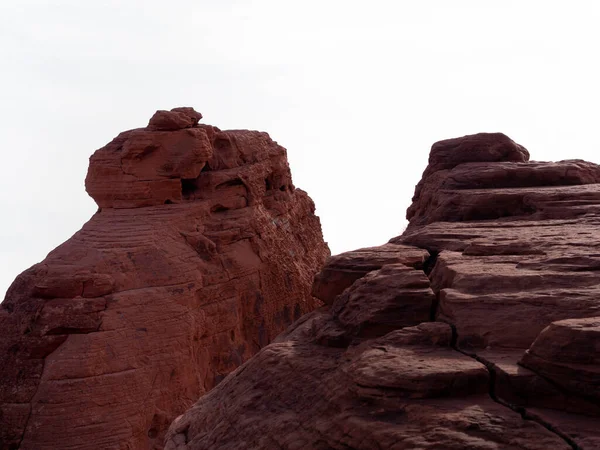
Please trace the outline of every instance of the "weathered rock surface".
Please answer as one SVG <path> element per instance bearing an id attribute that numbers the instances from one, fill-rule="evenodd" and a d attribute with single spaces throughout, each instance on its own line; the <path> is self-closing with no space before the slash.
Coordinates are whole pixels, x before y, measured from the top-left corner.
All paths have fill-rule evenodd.
<path id="1" fill-rule="evenodd" d="M 16 279 L 0 308 L 0 449 L 162 449 L 165 431 L 174 418 L 298 318 L 321 304 L 311 294 L 312 280 L 328 254 L 311 198 L 292 184 L 285 150 L 264 133 L 244 130 L 228 131 L 197 123 L 201 116 L 190 108 L 178 108 L 172 111 L 158 111 L 147 128 L 124 132 L 92 156 L 85 186 L 101 208 L 74 236 Z"/>
<path id="2" fill-rule="evenodd" d="M 336 297 L 356 281 L 372 271 L 380 269 L 386 264 L 399 263 L 403 262 L 415 268 L 421 268 L 430 254 L 425 250 L 407 246 L 387 244 L 379 247 L 367 248 L 332 256 L 328 261 L 326 266 L 315 277 L 312 293 L 326 304 L 332 304 Z"/>
<path id="3" fill-rule="evenodd" d="M 554 322 L 543 330 L 523 356 L 521 364 L 533 370 L 573 395 L 588 398 L 600 404 L 600 316 L 582 319 L 570 319 Z"/>
<path id="4" fill-rule="evenodd" d="M 598 360 L 600 301 L 600 166 L 583 161 L 529 162 L 529 151 L 500 134 L 480 134 L 436 143 L 407 214 L 410 223 L 405 233 L 385 245 L 332 257 L 315 280 L 312 292 L 327 305 L 303 317 L 171 424 L 165 447 L 170 450 L 231 449 L 425 449 L 544 449 L 600 447 L 600 392 Z"/>

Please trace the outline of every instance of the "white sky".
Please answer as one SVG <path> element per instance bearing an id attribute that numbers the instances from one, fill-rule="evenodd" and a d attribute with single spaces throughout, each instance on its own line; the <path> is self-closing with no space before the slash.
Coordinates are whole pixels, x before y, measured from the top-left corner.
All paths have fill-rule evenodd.
<path id="1" fill-rule="evenodd" d="M 600 1 L 382 0 L 306 0 L 132 1 L 0 0 L 0 145 L 3 169 L 0 179 L 0 300 L 15 277 L 77 231 L 97 208 L 83 187 L 89 156 L 123 130 L 146 125 L 154 110 L 191 105 L 204 114 L 204 122 L 224 128 L 263 129 L 287 149 L 295 185 L 309 192 L 315 203 L 333 254 L 363 246 L 380 244 L 403 231 L 405 212 L 427 160 L 429 148 L 434 141 L 482 131 L 502 131 L 529 149 L 534 160 L 580 158 L 600 162 L 598 132 L 600 97 Z"/>

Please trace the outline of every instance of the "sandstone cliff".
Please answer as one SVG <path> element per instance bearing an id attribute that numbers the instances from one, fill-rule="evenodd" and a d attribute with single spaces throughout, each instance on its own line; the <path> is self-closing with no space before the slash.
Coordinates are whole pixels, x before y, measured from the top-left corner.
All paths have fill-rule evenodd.
<path id="1" fill-rule="evenodd" d="M 319 270 L 328 254 L 311 198 L 292 184 L 285 150 L 264 133 L 244 130 L 226 131 L 198 123 L 202 116 L 189 107 L 156 112 L 147 127 L 124 132 L 92 155 L 85 187 L 101 208 L 79 232 L 15 280 L 0 308 L 0 449 L 135 449 L 162 448 L 165 430 L 174 418 L 303 314 L 321 304 L 310 293 L 313 276 Z"/>
<path id="2" fill-rule="evenodd" d="M 233 373 L 172 424 L 167 437 L 167 450 L 236 449 L 541 449 L 600 449 L 600 231 L 600 167 L 577 159 L 555 163 L 530 162 L 528 151 L 502 134 L 480 134 L 436 143 L 407 215 L 411 223 L 405 233 L 380 247 L 363 249 L 332 257 L 315 280 L 313 291 L 327 306 L 303 316 L 267 347 Z"/>

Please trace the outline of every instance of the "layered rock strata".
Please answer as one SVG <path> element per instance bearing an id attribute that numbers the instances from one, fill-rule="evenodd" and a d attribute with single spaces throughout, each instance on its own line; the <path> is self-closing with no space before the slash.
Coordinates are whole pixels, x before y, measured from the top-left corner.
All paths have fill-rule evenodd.
<path id="1" fill-rule="evenodd" d="M 202 116 L 189 107 L 156 112 L 147 127 L 124 132 L 92 155 L 86 182 L 87 190 L 101 208 L 79 232 L 15 280 L 0 308 L 0 449 L 161 449 L 165 431 L 173 419 L 302 315 L 321 303 L 311 295 L 311 281 L 329 253 L 308 194 L 293 186 L 285 150 L 265 133 L 245 130 L 225 131 L 198 123 Z"/>
<path id="2" fill-rule="evenodd" d="M 600 449 L 599 325 L 600 311 L 600 166 L 582 161 L 530 162 L 528 150 L 500 134 L 480 134 L 436 143 L 407 214 L 410 223 L 405 233 L 385 245 L 332 257 L 315 280 L 313 291 L 327 306 L 302 317 L 273 343 L 229 376 L 170 426 L 166 446 L 167 450 L 234 449 L 467 449 Z"/>

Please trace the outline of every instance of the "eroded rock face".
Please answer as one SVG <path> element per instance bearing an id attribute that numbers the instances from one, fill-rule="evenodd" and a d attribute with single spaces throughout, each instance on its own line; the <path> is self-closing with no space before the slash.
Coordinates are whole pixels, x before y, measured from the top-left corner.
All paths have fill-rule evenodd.
<path id="1" fill-rule="evenodd" d="M 292 184 L 285 149 L 273 142 L 266 133 L 251 131 L 223 131 L 209 125 L 197 125 L 201 115 L 190 108 L 157 112 L 147 128 L 124 132 L 92 156 L 85 186 L 102 209 L 71 238 L 15 280 L 0 308 L 0 449 L 161 449 L 168 424 L 201 396 L 303 314 L 321 303 L 311 295 L 311 282 L 328 254 L 311 198 Z"/>
<path id="2" fill-rule="evenodd" d="M 359 250 L 331 258 L 314 281 L 313 293 L 325 302 L 326 306 L 301 318 L 272 344 L 238 369 L 170 426 L 166 448 L 170 450 L 230 449 L 431 448 L 456 449 L 492 449 L 600 448 L 600 409 L 598 375 L 598 323 L 600 300 L 600 166 L 583 161 L 529 162 L 529 152 L 502 134 L 480 134 L 436 143 L 407 214 L 410 222 L 406 232 L 382 247 Z"/>

